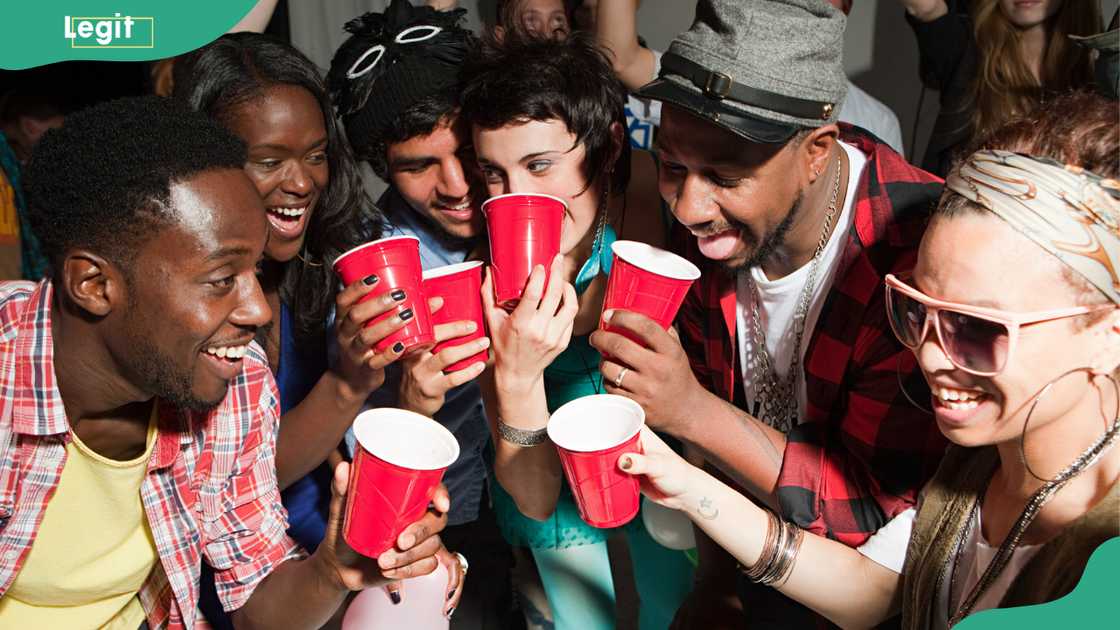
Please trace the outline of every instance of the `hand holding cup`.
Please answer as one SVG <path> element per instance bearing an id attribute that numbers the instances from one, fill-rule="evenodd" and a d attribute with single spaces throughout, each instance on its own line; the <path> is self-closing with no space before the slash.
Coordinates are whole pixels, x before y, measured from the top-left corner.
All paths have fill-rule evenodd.
<path id="1" fill-rule="evenodd" d="M 401 318 L 399 313 L 395 316 L 384 317 L 395 310 L 403 298 L 401 293 L 389 292 L 370 298 L 371 292 L 380 280 L 377 275 L 373 274 L 353 282 L 336 296 L 336 319 L 335 332 L 339 350 L 339 360 L 331 369 L 340 376 L 357 398 L 364 399 L 384 382 L 384 368 L 398 359 L 405 348 L 401 342 L 377 351 L 376 346 L 383 346 L 382 341 L 405 326 L 407 320 Z"/>
<path id="2" fill-rule="evenodd" d="M 434 325 L 436 346 L 432 349 L 414 352 L 402 360 L 403 371 L 399 394 L 400 407 L 432 418 L 442 407 L 449 391 L 478 377 L 485 369 L 490 339 L 482 335 L 478 323 L 472 320 L 459 320 Z M 443 298 L 435 297 L 430 300 L 434 320 L 442 312 Z"/>
<path id="3" fill-rule="evenodd" d="M 428 574 L 435 570 L 438 564 L 437 553 L 442 546 L 439 535 L 446 525 L 450 502 L 446 488 L 441 484 L 432 490 L 430 507 L 415 518 L 394 537 L 386 548 L 374 558 L 357 552 L 345 539 L 345 515 L 348 511 L 348 497 L 352 481 L 351 463 L 343 462 L 336 466 L 331 486 L 332 492 L 326 536 L 314 554 L 343 588 L 356 591 L 384 585 L 389 582 Z"/>

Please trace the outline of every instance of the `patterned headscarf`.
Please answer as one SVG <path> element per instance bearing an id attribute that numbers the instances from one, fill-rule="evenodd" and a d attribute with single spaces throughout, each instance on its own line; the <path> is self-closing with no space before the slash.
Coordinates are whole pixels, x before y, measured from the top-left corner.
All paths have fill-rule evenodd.
<path id="1" fill-rule="evenodd" d="M 946 188 L 990 211 L 1057 258 L 1100 290 L 1114 303 L 1120 304 L 1120 181 L 1103 178 L 1081 168 L 1038 157 L 998 150 L 983 150 L 973 154 L 959 165 L 946 179 Z"/>

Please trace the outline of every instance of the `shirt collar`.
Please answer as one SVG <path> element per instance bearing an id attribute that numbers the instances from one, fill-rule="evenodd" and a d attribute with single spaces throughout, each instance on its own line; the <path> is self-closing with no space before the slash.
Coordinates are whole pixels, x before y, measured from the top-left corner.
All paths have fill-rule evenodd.
<path id="1" fill-rule="evenodd" d="M 54 351 L 51 329 L 51 306 L 53 295 L 51 280 L 42 280 L 32 294 L 20 317 L 15 342 L 15 360 L 12 419 L 13 430 L 17 433 L 35 435 L 51 435 L 68 433 L 70 429 L 61 395 L 57 387 L 57 381 L 53 363 Z"/>
<path id="2" fill-rule="evenodd" d="M 188 448 L 194 439 L 190 413 L 176 408 L 161 399 L 157 403 L 158 415 L 158 437 L 148 467 L 149 471 L 165 468 L 171 466 L 179 456 L 180 452 Z"/>
<path id="3" fill-rule="evenodd" d="M 13 432 L 41 436 L 67 434 L 70 430 L 54 367 L 54 350 L 51 326 L 51 307 L 53 296 L 53 286 L 50 280 L 42 280 L 31 295 L 20 318 L 15 343 L 14 405 L 12 412 Z M 184 447 L 192 443 L 194 439 L 189 415 L 162 401 L 157 401 L 159 434 L 148 468 L 161 468 L 171 465 Z"/>

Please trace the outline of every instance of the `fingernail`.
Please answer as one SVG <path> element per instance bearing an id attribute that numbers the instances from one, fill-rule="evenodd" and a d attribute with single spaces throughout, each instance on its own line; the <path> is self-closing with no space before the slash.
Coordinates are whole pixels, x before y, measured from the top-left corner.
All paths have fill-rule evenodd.
<path id="1" fill-rule="evenodd" d="M 397 605 L 401 603 L 401 596 L 398 591 L 391 591 L 389 592 L 393 605 Z"/>
<path id="2" fill-rule="evenodd" d="M 414 314 L 412 309 L 404 309 L 397 315 L 401 321 L 406 321 L 412 318 Z"/>
<path id="3" fill-rule="evenodd" d="M 624 470 L 630 470 L 633 464 L 632 458 L 628 455 L 624 455 L 620 461 L 620 467 Z"/>
<path id="4" fill-rule="evenodd" d="M 457 589 L 452 589 L 448 592 L 447 596 L 447 600 L 451 600 L 454 596 L 456 592 Z M 453 607 L 449 612 L 449 616 L 451 611 L 455 609 Z"/>
<path id="5" fill-rule="evenodd" d="M 479 339 L 480 347 L 484 349 L 489 347 L 491 345 L 491 341 L 489 337 L 484 337 Z"/>
<path id="6" fill-rule="evenodd" d="M 403 289 L 394 289 L 390 294 L 391 298 L 396 301 L 401 301 L 405 299 L 406 295 Z"/>
<path id="7" fill-rule="evenodd" d="M 392 348 L 393 352 L 398 353 L 403 352 L 405 348 L 403 342 L 397 342 Z"/>
<path id="8" fill-rule="evenodd" d="M 363 283 L 368 286 L 375 284 L 379 279 L 377 275 L 373 274 L 367 276 L 363 279 Z"/>
<path id="9" fill-rule="evenodd" d="M 472 333 L 476 331 L 477 330 L 477 326 L 476 322 L 472 321 L 468 321 L 467 326 L 466 324 L 467 333 Z"/>
<path id="10" fill-rule="evenodd" d="M 605 323 L 609 323 L 610 319 L 613 317 L 614 311 L 613 309 L 604 312 L 603 316 L 603 320 Z"/>
<path id="11" fill-rule="evenodd" d="M 406 535 L 401 538 L 400 542 L 401 542 L 403 548 L 406 549 L 411 548 L 415 543 L 415 538 L 411 535 Z"/>
<path id="12" fill-rule="evenodd" d="M 448 612 L 446 616 L 449 620 L 451 618 L 456 609 L 455 607 L 452 607 Z"/>

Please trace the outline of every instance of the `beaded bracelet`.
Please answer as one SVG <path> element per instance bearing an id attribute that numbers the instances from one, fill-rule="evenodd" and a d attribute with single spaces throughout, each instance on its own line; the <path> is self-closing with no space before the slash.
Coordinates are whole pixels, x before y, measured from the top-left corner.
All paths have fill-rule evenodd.
<path id="1" fill-rule="evenodd" d="M 525 430 L 510 426 L 498 418 L 497 421 L 497 428 L 499 436 L 504 440 L 513 444 L 525 447 L 530 447 L 538 445 L 544 442 L 547 438 L 547 429 L 545 428 L 534 430 Z"/>

